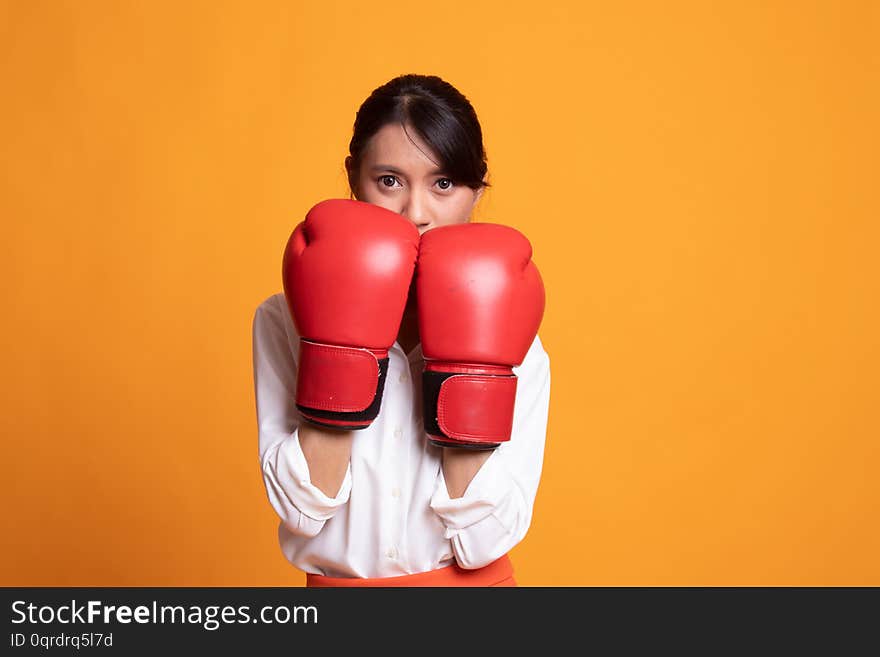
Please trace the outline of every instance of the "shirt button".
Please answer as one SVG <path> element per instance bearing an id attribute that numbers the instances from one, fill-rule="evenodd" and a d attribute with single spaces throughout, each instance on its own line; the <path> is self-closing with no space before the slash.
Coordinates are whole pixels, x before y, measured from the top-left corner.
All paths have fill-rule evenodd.
<path id="1" fill-rule="evenodd" d="M 392 547 L 387 550 L 386 555 L 389 559 L 396 559 L 398 555 L 397 549 L 393 547 Z"/>
<path id="2" fill-rule="evenodd" d="M 406 382 L 408 379 L 408 373 L 404 371 L 400 374 L 399 378 L 399 382 L 402 383 Z"/>
<path id="3" fill-rule="evenodd" d="M 402 428 L 398 426 L 394 430 L 393 434 L 395 438 L 401 438 L 402 436 Z"/>
<path id="4" fill-rule="evenodd" d="M 392 497 L 396 499 L 400 497 L 401 492 L 400 488 L 396 487 L 394 487 L 391 492 Z"/>

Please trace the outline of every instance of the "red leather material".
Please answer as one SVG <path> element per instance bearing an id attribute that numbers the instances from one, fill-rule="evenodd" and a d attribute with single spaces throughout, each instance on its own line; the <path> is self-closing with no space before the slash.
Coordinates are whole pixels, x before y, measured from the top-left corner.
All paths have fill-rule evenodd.
<path id="1" fill-rule="evenodd" d="M 521 364 L 534 340 L 543 315 L 545 300 L 543 283 L 532 258 L 531 245 L 523 234 L 511 227 L 489 223 L 467 223 L 437 227 L 421 236 L 416 277 L 420 334 L 426 366 L 423 376 L 423 389 L 431 393 L 424 397 L 425 428 L 434 444 L 460 443 L 460 447 L 491 446 L 511 440 L 516 381 L 511 369 Z"/>
<path id="2" fill-rule="evenodd" d="M 495 376 L 457 375 L 449 378 L 441 385 L 437 408 L 438 424 L 447 437 L 469 443 L 499 443 L 509 441 L 511 436 L 517 380 L 515 376 Z"/>
<path id="3" fill-rule="evenodd" d="M 368 427 L 372 422 L 372 420 L 333 419 L 319 416 L 306 410 L 300 410 L 301 415 L 308 420 L 325 427 L 336 428 L 340 430 L 350 430 L 364 428 Z"/>
<path id="4" fill-rule="evenodd" d="M 533 341 L 542 319 L 545 302 L 544 288 L 538 269 L 531 260 L 532 250 L 528 239 L 514 228 L 493 223 L 467 223 L 438 227 L 426 232 L 421 238 L 418 261 L 417 286 L 420 332 L 425 360 L 505 365 L 520 365 Z"/>
<path id="5" fill-rule="evenodd" d="M 419 233 L 413 224 L 401 215 L 373 204 L 345 199 L 327 199 L 313 206 L 289 237 L 282 259 L 282 280 L 289 312 L 302 342 L 297 384 L 297 403 L 304 417 L 320 424 L 343 427 L 364 428 L 375 418 L 381 405 L 383 374 L 377 356 L 384 359 L 396 338 L 407 299 L 418 253 Z M 363 414 L 364 416 L 333 416 L 337 414 Z"/>
<path id="6" fill-rule="evenodd" d="M 512 370 L 510 366 L 501 366 L 474 364 L 435 362 L 427 362 L 424 369 L 427 371 L 452 373 L 457 374 L 474 374 L 504 376 L 509 376 L 513 374 Z"/>
<path id="7" fill-rule="evenodd" d="M 289 310 L 300 337 L 320 343 L 387 350 L 395 341 L 405 306 L 418 253 L 419 232 L 410 221 L 397 213 L 365 202 L 343 199 L 329 199 L 316 204 L 290 235 L 282 260 L 282 279 Z"/>
<path id="8" fill-rule="evenodd" d="M 300 344 L 296 403 L 314 409 L 338 412 L 352 412 L 363 411 L 371 404 L 376 394 L 379 372 L 377 356 L 371 350 L 322 344 L 301 340 Z"/>

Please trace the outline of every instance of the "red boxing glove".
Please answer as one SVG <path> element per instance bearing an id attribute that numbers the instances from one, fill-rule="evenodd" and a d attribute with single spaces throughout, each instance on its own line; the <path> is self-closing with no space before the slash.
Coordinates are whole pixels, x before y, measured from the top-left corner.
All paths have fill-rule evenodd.
<path id="1" fill-rule="evenodd" d="M 316 204 L 290 236 L 283 255 L 282 274 L 285 296 L 292 319 L 300 336 L 296 404 L 304 418 L 316 424 L 338 429 L 362 429 L 368 427 L 379 413 L 388 365 L 388 351 L 397 336 L 418 253 L 419 234 L 414 225 L 401 215 L 375 205 L 353 200 L 332 199 Z"/>
<path id="2" fill-rule="evenodd" d="M 478 223 L 438 227 L 427 232 L 421 237 L 416 277 L 420 337 L 426 365 L 423 374 L 424 424 L 430 441 L 439 446 L 492 450 L 511 436 L 517 379 L 511 368 L 520 365 L 536 335 L 542 318 L 545 302 L 543 283 L 536 267 L 531 261 L 532 249 L 527 239 L 515 229 L 497 224 Z"/>

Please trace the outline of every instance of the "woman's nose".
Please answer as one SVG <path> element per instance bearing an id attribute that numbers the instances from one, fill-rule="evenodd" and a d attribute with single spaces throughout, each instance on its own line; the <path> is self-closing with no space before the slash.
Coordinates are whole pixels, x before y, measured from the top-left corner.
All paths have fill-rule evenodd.
<path id="1" fill-rule="evenodd" d="M 411 196 L 406 203 L 401 214 L 407 218 L 421 231 L 427 230 L 431 223 L 431 219 L 423 201 L 421 199 Z"/>

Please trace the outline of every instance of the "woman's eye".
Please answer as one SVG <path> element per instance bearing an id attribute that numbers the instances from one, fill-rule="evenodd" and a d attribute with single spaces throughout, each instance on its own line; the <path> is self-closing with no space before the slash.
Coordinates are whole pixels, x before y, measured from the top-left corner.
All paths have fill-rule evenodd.
<path id="1" fill-rule="evenodd" d="M 437 183 L 442 190 L 447 190 L 451 188 L 454 184 L 452 180 L 448 178 L 442 178 L 437 181 Z"/>
<path id="2" fill-rule="evenodd" d="M 379 178 L 380 184 L 387 187 L 393 187 L 397 177 L 390 175 L 384 175 Z"/>

